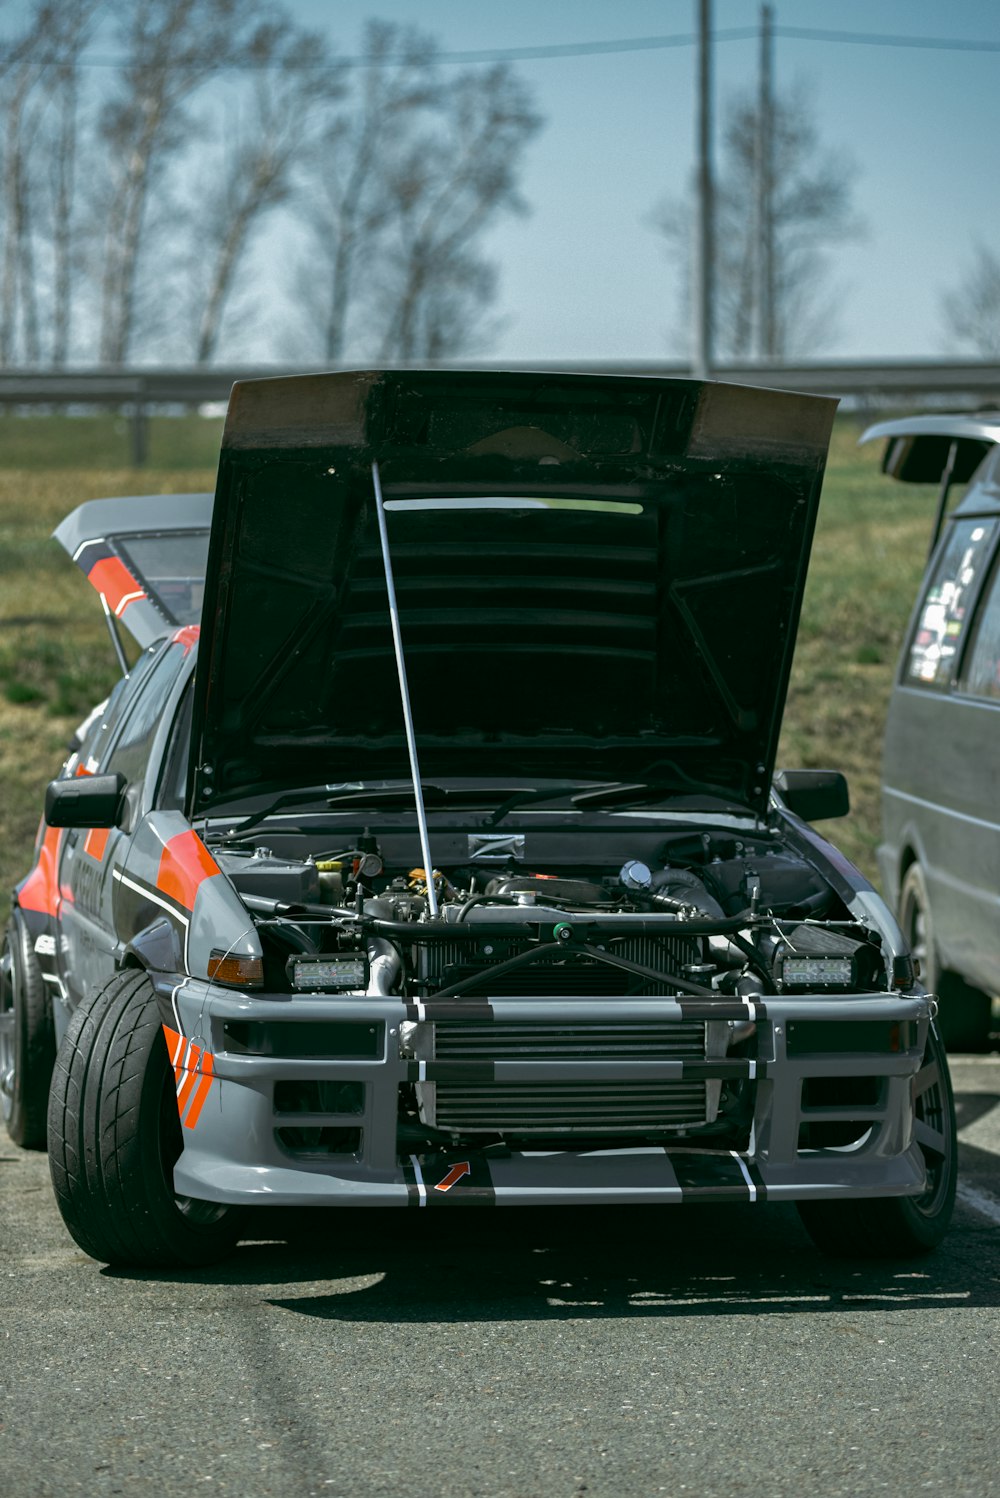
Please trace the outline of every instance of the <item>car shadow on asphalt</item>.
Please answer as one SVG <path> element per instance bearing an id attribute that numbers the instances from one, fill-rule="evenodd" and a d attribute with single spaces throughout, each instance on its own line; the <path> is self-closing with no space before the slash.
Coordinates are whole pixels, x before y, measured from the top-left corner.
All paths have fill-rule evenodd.
<path id="1" fill-rule="evenodd" d="M 352 1212 L 308 1211 L 264 1214 L 247 1226 L 262 1238 L 244 1242 L 231 1260 L 212 1268 L 174 1275 L 104 1271 L 117 1277 L 261 1288 L 263 1302 L 290 1314 L 345 1322 L 420 1323 L 520 1320 L 584 1320 L 627 1316 L 675 1317 L 966 1308 L 1000 1305 L 1000 1281 L 992 1248 L 996 1229 L 971 1213 L 960 1214 L 941 1250 L 910 1262 L 824 1259 L 808 1238 L 791 1206 L 764 1206 L 623 1207 L 619 1208 Z"/>

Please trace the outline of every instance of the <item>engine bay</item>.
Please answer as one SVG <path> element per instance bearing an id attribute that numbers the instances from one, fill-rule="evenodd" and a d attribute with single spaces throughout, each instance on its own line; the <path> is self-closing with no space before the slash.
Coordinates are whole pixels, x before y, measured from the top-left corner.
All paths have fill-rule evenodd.
<path id="1" fill-rule="evenodd" d="M 890 983 L 877 932 L 859 924 L 813 864 L 772 834 L 751 839 L 700 831 L 658 837 L 653 851 L 647 827 L 635 840 L 646 857 L 614 858 L 613 864 L 542 861 L 527 868 L 509 853 L 484 862 L 433 870 L 438 915 L 430 917 L 426 872 L 392 863 L 385 856 L 401 838 L 364 831 L 349 848 L 294 857 L 263 844 L 220 844 L 214 855 L 253 915 L 264 946 L 267 988 L 274 990 L 398 993 L 408 998 L 441 999 L 462 994 L 559 993 L 589 992 L 759 996 L 784 991 L 878 991 Z M 561 840 L 557 832 L 536 837 L 538 853 Z M 613 856 L 621 843 L 620 832 L 610 842 Z"/>

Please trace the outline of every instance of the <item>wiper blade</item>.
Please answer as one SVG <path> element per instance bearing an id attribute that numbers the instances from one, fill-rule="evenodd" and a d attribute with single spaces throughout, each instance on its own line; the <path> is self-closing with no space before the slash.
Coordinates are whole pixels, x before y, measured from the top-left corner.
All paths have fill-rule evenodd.
<path id="1" fill-rule="evenodd" d="M 593 782 L 577 782 L 569 784 L 529 788 L 517 791 L 498 806 L 487 820 L 487 825 L 495 826 L 513 810 L 529 804 L 543 805 L 547 802 L 569 799 L 575 804 L 590 791 L 598 797 L 624 790 L 637 790 L 638 786 L 619 783 L 597 785 Z"/>
<path id="2" fill-rule="evenodd" d="M 416 799 L 413 785 L 409 783 L 400 786 L 357 789 L 341 791 L 326 798 L 326 805 L 332 807 L 342 805 L 358 804 L 374 806 L 381 806 L 401 803 L 413 805 Z M 439 785 L 422 782 L 421 788 L 425 801 L 430 800 L 440 802 L 448 798 L 448 791 Z"/>
<path id="3" fill-rule="evenodd" d="M 695 795 L 707 797 L 720 801 L 729 807 L 747 811 L 747 807 L 735 796 L 731 788 L 712 783 L 685 778 L 682 783 L 670 782 L 612 786 L 607 789 L 581 793 L 572 798 L 575 807 L 583 807 L 612 804 L 626 808 L 659 801 L 676 800 L 685 796 Z"/>
<path id="4" fill-rule="evenodd" d="M 549 802 L 568 799 L 575 810 L 603 806 L 618 806 L 624 809 L 660 801 L 675 800 L 686 795 L 710 796 L 728 807 L 744 811 L 748 810 L 729 787 L 688 777 L 679 771 L 677 780 L 658 782 L 620 782 L 601 785 L 570 785 L 559 787 L 543 787 L 521 791 L 510 797 L 497 808 L 488 820 L 487 825 L 496 825 L 512 811 L 526 805 L 542 806 Z"/>
<path id="5" fill-rule="evenodd" d="M 412 784 L 366 786 L 363 782 L 334 784 L 326 783 L 285 792 L 277 796 L 264 807 L 240 819 L 240 814 L 234 811 L 228 819 L 237 832 L 241 834 L 259 825 L 284 808 L 306 806 L 316 803 L 328 808 L 346 804 L 379 805 L 401 801 L 413 803 L 415 798 Z M 423 784 L 423 792 L 443 800 L 448 793 L 440 786 Z"/>

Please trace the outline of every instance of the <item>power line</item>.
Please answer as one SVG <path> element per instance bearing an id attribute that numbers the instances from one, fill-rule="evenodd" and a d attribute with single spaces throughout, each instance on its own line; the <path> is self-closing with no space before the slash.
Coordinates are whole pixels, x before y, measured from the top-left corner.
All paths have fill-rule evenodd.
<path id="1" fill-rule="evenodd" d="M 551 60 L 692 47 L 698 42 L 696 32 L 587 42 L 439 52 L 430 59 L 431 63 L 468 65 L 514 61 Z M 824 43 L 943 51 L 1000 52 L 1000 40 L 978 40 L 856 32 L 778 25 L 772 27 L 772 35 L 786 39 Z M 313 67 L 332 70 L 362 68 L 384 64 L 398 66 L 414 61 L 408 56 L 389 54 L 376 59 L 364 55 L 337 57 L 292 64 L 267 58 L 258 62 L 248 59 L 219 62 L 212 71 L 253 71 L 261 68 L 280 67 L 286 71 L 305 71 Z M 719 29 L 712 33 L 712 42 L 756 40 L 759 34 L 758 26 Z M 77 66 L 117 68 L 132 65 L 127 58 L 94 55 L 79 57 Z M 43 56 L 20 59 L 40 67 L 68 65 L 64 57 Z"/>
<path id="2" fill-rule="evenodd" d="M 791 39 L 821 41 L 825 42 L 946 51 L 981 51 L 1000 52 L 1000 41 L 987 41 L 952 38 L 926 38 L 895 34 L 879 34 L 859 32 L 847 32 L 779 25 L 773 28 L 775 35 Z"/>

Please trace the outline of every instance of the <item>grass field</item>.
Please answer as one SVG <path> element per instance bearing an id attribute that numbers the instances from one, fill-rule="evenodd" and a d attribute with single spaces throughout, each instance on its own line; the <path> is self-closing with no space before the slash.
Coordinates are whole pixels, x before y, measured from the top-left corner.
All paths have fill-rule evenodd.
<path id="1" fill-rule="evenodd" d="M 139 471 L 123 468 L 128 440 L 116 418 L 0 417 L 0 916 L 5 919 L 10 887 L 28 870 L 45 782 L 58 771 L 71 731 L 118 676 L 96 595 L 49 536 L 53 528 L 74 505 L 93 497 L 149 492 L 180 492 L 213 487 L 220 423 L 187 417 L 153 419 L 150 435 L 151 466 Z M 837 767 L 849 776 L 853 808 L 849 818 L 827 829 L 847 854 L 872 878 L 879 823 L 878 788 L 881 740 L 888 693 L 900 641 L 923 568 L 934 505 L 934 490 L 896 485 L 879 476 L 875 447 L 857 450 L 858 425 L 842 418 L 835 431 L 803 613 L 778 763 L 786 767 Z"/>

